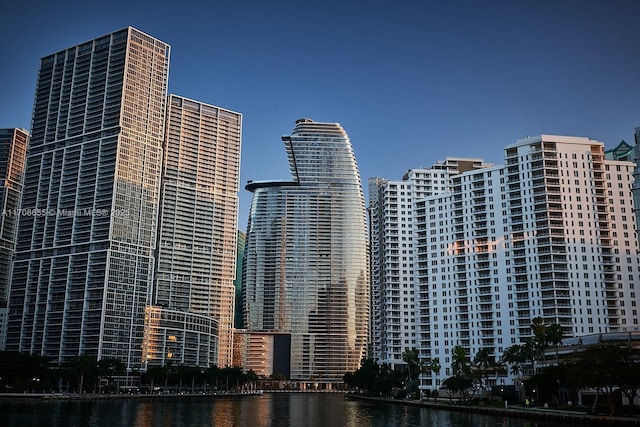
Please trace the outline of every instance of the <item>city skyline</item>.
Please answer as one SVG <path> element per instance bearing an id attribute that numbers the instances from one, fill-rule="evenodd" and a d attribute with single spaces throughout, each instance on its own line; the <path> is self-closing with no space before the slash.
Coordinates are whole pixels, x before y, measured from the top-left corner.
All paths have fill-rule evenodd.
<path id="1" fill-rule="evenodd" d="M 77 351 L 97 351 L 98 357 L 114 356 L 126 359 L 127 368 L 138 368 L 138 352 L 131 350 L 139 339 L 146 340 L 149 332 L 145 322 L 144 335 L 136 316 L 141 314 L 142 297 L 149 294 L 150 261 L 156 244 L 155 227 L 164 218 L 154 218 L 159 209 L 170 211 L 181 205 L 181 201 L 193 197 L 197 209 L 198 201 L 203 202 L 203 215 L 209 215 L 208 200 L 219 192 L 201 192 L 202 178 L 194 178 L 196 171 L 208 170 L 213 154 L 197 144 L 203 142 L 195 134 L 182 138 L 197 128 L 197 133 L 213 132 L 207 121 L 215 117 L 216 122 L 215 131 L 218 137 L 212 145 L 231 144 L 223 149 L 225 155 L 233 149 L 230 176 L 215 173 L 215 179 L 220 181 L 224 195 L 219 201 L 226 206 L 217 206 L 211 215 L 211 223 L 215 228 L 223 221 L 236 226 L 238 180 L 242 114 L 203 102 L 180 96 L 167 96 L 170 45 L 131 26 L 55 52 L 42 58 L 36 89 L 29 157 L 27 167 L 23 209 L 44 212 L 54 208 L 64 212 L 81 212 L 88 209 L 97 212 L 94 219 L 81 215 L 62 215 L 53 219 L 35 216 L 27 218 L 20 226 L 21 231 L 12 283 L 17 291 L 16 302 L 23 298 L 26 304 L 9 320 L 14 323 L 13 331 L 8 337 L 9 348 L 33 351 L 57 352 L 59 362 L 67 359 Z M 364 200 L 358 168 L 349 138 L 340 123 L 305 119 L 296 120 L 296 127 L 290 136 L 283 136 L 291 176 L 289 180 L 251 175 L 246 189 L 255 194 L 251 210 L 252 220 L 249 232 L 258 232 L 270 248 L 285 236 L 279 246 L 287 248 L 285 261 L 280 260 L 281 273 L 288 272 L 282 266 L 292 267 L 293 275 L 286 280 L 281 280 L 280 286 L 302 283 L 316 283 L 315 269 L 332 272 L 328 284 L 340 283 L 349 289 L 348 297 L 325 286 L 318 291 L 317 307 L 306 311 L 322 313 L 321 308 L 328 307 L 333 310 L 330 316 L 331 336 L 336 326 L 335 319 L 343 320 L 339 308 L 356 294 L 356 309 L 348 308 L 349 317 L 355 311 L 355 324 L 361 324 L 365 310 L 358 306 L 358 296 L 364 296 L 363 286 L 366 281 L 361 270 L 354 277 L 349 276 L 358 271 L 351 262 L 341 263 L 335 259 L 355 258 L 359 260 L 366 246 L 366 222 L 359 224 L 359 215 L 364 220 Z M 521 180 L 528 186 L 525 176 L 513 171 L 516 161 L 523 162 L 522 170 L 550 168 L 557 178 L 558 163 L 562 170 L 562 160 L 550 166 L 541 161 L 543 151 L 553 159 L 556 154 L 556 145 L 587 139 L 580 137 L 567 137 L 544 134 L 539 137 L 519 139 L 516 144 L 503 144 L 504 161 L 491 160 L 493 170 L 509 176 L 506 182 L 487 179 L 488 194 L 504 192 L 503 184 L 508 181 L 510 204 L 519 207 L 526 195 L 531 195 L 531 188 L 514 194 L 513 183 Z M 182 277 L 172 276 L 178 270 L 158 268 L 158 273 L 165 273 L 163 284 L 156 282 L 155 295 L 159 307 L 166 307 L 179 313 L 208 314 L 217 309 L 201 299 L 193 297 L 203 290 L 196 286 L 186 287 Z M 182 165 L 175 170 L 178 180 L 199 189 L 195 192 L 183 191 L 178 182 L 161 186 L 159 175 L 162 168 L 158 163 L 163 147 L 157 143 L 165 137 L 164 105 L 175 102 L 176 112 L 184 107 L 185 122 L 174 128 L 176 153 L 166 150 L 164 155 Z M 166 250 L 165 262 L 171 262 L 173 253 L 196 250 L 208 253 L 205 246 L 198 246 L 194 237 L 184 239 L 172 237 L 169 229 L 200 223 L 199 215 L 196 211 L 192 217 L 168 218 L 163 242 L 159 242 L 159 266 L 163 263 L 162 251 Z M 586 173 L 584 164 L 578 169 L 578 160 L 589 161 L 593 158 L 597 164 L 594 174 L 598 188 L 594 200 L 605 209 L 601 172 L 609 167 L 603 163 L 605 150 L 617 144 L 603 144 L 593 138 L 593 145 L 587 155 L 569 150 L 563 153 L 565 159 L 572 158 L 575 178 Z M 325 357 L 315 366 L 306 362 L 291 366 L 296 378 L 310 378 L 319 373 L 324 377 L 323 363 L 329 359 L 336 367 L 340 364 L 332 343 L 320 339 L 320 347 L 330 349 L 331 358 Z M 598 216 L 599 224 L 569 231 L 573 234 L 594 233 L 609 229 L 609 222 L 620 221 L 611 228 L 623 230 L 634 227 L 628 224 L 626 206 L 619 209 L 623 214 L 619 219 Z M 231 266 L 235 261 L 236 230 L 225 228 L 226 236 L 232 236 L 232 243 L 216 251 L 227 254 L 215 259 L 201 259 L 203 266 L 210 260 L 212 266 L 219 262 Z M 455 251 L 434 255 L 433 262 L 443 264 L 438 257 L 463 256 L 467 247 L 463 232 L 441 229 L 441 242 L 448 233 L 453 233 Z M 474 234 L 476 248 L 470 254 L 489 252 L 491 247 L 486 238 L 486 219 L 481 221 L 474 217 L 474 226 L 485 231 Z M 608 293 L 614 281 L 612 272 L 608 269 L 613 262 L 607 251 L 602 269 L 607 287 L 600 287 L 596 292 L 607 293 L 607 303 L 618 301 Z M 631 188 L 632 163 L 621 166 L 612 164 L 617 169 L 624 168 L 627 174 L 620 174 L 612 182 L 618 189 Z M 605 319 L 603 314 L 596 322 L 602 332 L 608 321 L 612 325 L 628 324 L 627 320 L 637 320 L 634 312 L 634 319 L 626 319 L 624 308 L 620 317 L 616 312 Z M 530 333 L 530 310 L 526 306 L 527 315 L 518 313 L 518 337 Z M 545 193 L 550 193 L 548 211 L 559 209 L 559 185 L 556 181 Z M 229 331 L 233 313 L 232 303 L 228 310 L 217 315 L 223 322 L 219 323 L 221 342 L 225 327 Z M 532 232 L 544 237 L 540 227 L 540 219 L 536 217 L 536 222 L 527 223 L 513 227 L 514 243 L 518 234 L 522 234 L 523 227 L 533 226 Z M 223 278 L 220 282 L 226 285 L 219 289 L 225 296 L 218 301 L 232 300 L 234 289 L 230 280 Z M 273 308 L 271 315 L 272 324 L 288 322 L 283 315 L 287 305 Z M 472 204 L 493 210 L 493 196 L 479 198 L 474 192 Z M 101 323 L 99 339 L 96 330 L 100 292 L 106 301 L 101 316 L 105 331 L 104 338 Z M 594 331 L 592 326 L 587 326 L 581 312 L 577 322 L 586 326 L 569 330 L 574 334 Z M 451 197 L 462 197 L 454 192 L 427 202 L 443 207 Z M 559 225 L 550 212 L 547 235 L 557 236 Z M 309 322 L 312 326 L 307 334 L 315 339 L 322 334 L 322 323 Z M 182 120 L 183 113 L 173 116 L 170 110 L 166 134 L 171 137 L 170 127 Z M 304 324 L 301 329 L 287 326 L 280 330 L 276 327 L 256 326 L 256 330 L 273 330 L 284 333 L 289 329 L 304 333 Z M 355 337 L 355 347 L 367 342 L 364 335 L 349 330 L 344 336 Z M 620 189 L 620 203 L 609 201 L 613 213 L 629 199 Z M 340 199 L 347 193 L 353 197 L 354 174 L 360 190 L 357 199 Z M 281 216 L 283 226 L 279 233 L 273 234 L 274 228 L 273 215 Z M 106 267 L 105 286 L 103 290 L 98 287 L 99 269 Z M 192 291 L 189 302 L 171 299 L 170 295 L 181 294 Z M 534 197 L 529 200 L 537 214 L 545 200 Z M 436 281 L 436 275 L 429 279 L 428 275 L 437 273 L 417 269 L 420 279 Z M 295 353 L 306 354 L 303 345 L 293 339 L 291 343 Z M 540 272 L 545 272 L 543 264 L 552 263 L 551 269 L 556 269 L 554 257 L 540 261 Z M 202 271 L 184 269 L 177 273 L 198 276 Z M 526 271 L 523 249 L 516 264 Z M 265 264 L 271 269 L 272 257 L 276 251 L 268 251 Z M 635 271 L 637 260 L 628 259 L 628 272 Z M 130 329 L 132 339 L 125 343 L 123 329 Z M 108 211 L 108 207 L 112 208 L 110 219 L 100 217 L 100 212 Z M 568 312 L 559 310 L 553 314 L 558 318 L 570 316 Z M 566 282 L 566 277 L 550 279 L 541 274 L 542 280 Z M 454 216 L 462 217 L 462 202 L 453 212 Z M 460 188 L 467 188 L 462 184 L 470 175 L 453 182 Z M 308 243 L 312 242 L 331 241 L 331 246 L 327 247 Z M 252 273 L 263 271 L 259 261 L 253 265 Z M 473 185 L 479 188 L 482 174 L 473 179 Z M 347 364 L 360 360 L 348 354 L 346 358 Z M 333 275 L 334 271 L 342 268 L 346 273 L 339 277 Z M 305 217 L 309 212 L 320 214 L 315 224 L 312 216 Z M 582 218 L 580 202 L 576 208 L 577 218 Z M 331 377 L 337 379 L 338 368 L 333 367 Z M 46 310 L 47 316 L 43 321 L 37 313 Z M 476 267 L 489 269 L 488 259 L 483 259 L 477 264 L 486 263 L 486 267 Z M 404 343 L 414 344 L 409 332 Z M 540 238 L 537 249 L 549 243 Z M 154 313 L 160 322 L 163 308 Z M 162 327 L 165 336 L 175 341 L 176 337 L 167 333 Z M 189 212 L 189 203 L 182 206 L 182 212 Z M 428 227 L 436 227 L 434 206 L 433 220 Z M 362 233 L 365 239 L 365 244 L 357 244 Z M 305 264 L 309 259 L 313 267 L 310 271 Z M 625 246 L 638 246 L 627 239 Z M 109 187 L 109 178 L 114 178 L 114 187 Z M 307 199 L 316 187 L 322 189 Z M 635 302 L 635 291 L 631 291 L 631 302 Z M 128 45 L 124 45 L 125 33 L 129 38 Z M 176 198 L 161 199 L 172 193 Z M 537 182 L 534 186 L 542 193 L 542 188 Z M 479 275 L 479 282 L 486 280 L 486 276 Z M 21 322 L 19 335 L 16 328 L 17 322 Z M 231 343 L 230 338 L 224 347 L 228 350 Z M 591 255 L 594 260 L 600 252 L 596 251 Z M 602 250 L 603 255 L 615 242 Z M 165 172 L 172 172 L 165 162 Z M 301 321 L 302 317 L 293 315 L 293 319 Z M 566 283 L 557 288 L 565 291 Z M 513 344 L 517 341 L 514 336 L 509 338 Z M 230 354 L 219 359 L 230 360 Z M 587 262 L 587 255 L 582 255 L 582 261 Z M 329 195 L 332 203 L 324 203 Z M 350 326 L 354 321 L 350 317 L 347 322 Z M 581 272 L 585 277 L 593 272 Z M 86 278 L 86 288 L 80 286 Z M 84 303 L 79 302 L 84 291 Z M 555 302 L 559 307 L 567 302 Z M 450 342 L 445 339 L 445 351 Z M 83 274 L 82 266 L 86 263 L 87 267 Z M 522 152 L 514 147 L 522 145 Z M 334 251 L 342 255 L 334 258 Z M 291 306 L 305 306 L 294 302 Z M 353 289 L 350 277 L 355 279 Z M 625 240 L 630 232 L 624 231 Z M 109 241 L 104 245 L 97 240 Z M 634 287 L 632 282 L 625 291 Z M 414 167 L 410 164 L 401 170 Z M 149 91 L 139 88 L 149 86 Z M 196 169 L 184 168 L 185 164 Z M 485 177 L 492 177 L 490 170 Z M 583 196 L 576 196 L 578 203 Z M 508 202 L 501 202 L 505 209 Z M 215 325 L 207 325 L 209 331 Z M 538 308 L 547 306 L 537 303 Z M 485 223 L 481 228 L 477 222 Z M 500 241 L 500 230 L 496 235 Z M 162 230 L 157 238 L 163 237 Z M 570 167 L 567 160 L 564 167 Z M 320 274 L 321 279 L 328 279 Z M 516 334 L 514 327 L 511 334 Z M 162 292 L 166 294 L 163 301 Z"/>
<path id="2" fill-rule="evenodd" d="M 187 8 L 160 3 L 122 7 L 118 2 L 108 9 L 90 4 L 13 3 L 5 6 L 6 15 L 29 18 L 8 20 L 0 31 L 0 53 L 12 63 L 0 71 L 0 126 L 29 129 L 38 59 L 64 46 L 73 45 L 130 25 L 167 42 L 173 47 L 169 92 L 241 112 L 244 116 L 240 182 L 280 177 L 288 162 L 279 149 L 279 136 L 288 132 L 289 123 L 301 117 L 340 123 L 349 130 L 363 180 L 379 175 L 397 180 L 405 169 L 428 165 L 450 156 L 473 156 L 498 165 L 506 145 L 528 135 L 553 134 L 584 136 L 604 142 L 609 149 L 624 139 L 631 144 L 640 111 L 637 95 L 640 84 L 635 74 L 640 62 L 633 49 L 640 38 L 640 29 L 633 21 L 640 11 L 638 2 L 620 1 L 612 4 L 596 1 L 537 2 L 525 5 L 498 1 L 480 3 L 462 1 L 450 3 L 327 3 L 303 6 L 289 2 L 262 4 L 237 3 Z M 251 194 L 241 189 L 238 227 L 244 231 Z M 176 31 L 175 22 L 189 22 L 188 31 Z M 315 62 L 320 55 L 332 61 Z"/>

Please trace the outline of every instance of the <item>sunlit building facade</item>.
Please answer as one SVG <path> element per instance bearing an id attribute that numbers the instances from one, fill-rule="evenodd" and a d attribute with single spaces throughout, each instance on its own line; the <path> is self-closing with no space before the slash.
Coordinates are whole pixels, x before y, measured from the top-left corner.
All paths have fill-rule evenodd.
<path id="1" fill-rule="evenodd" d="M 6 349 L 40 354 L 61 362 L 79 355 L 118 358 L 130 369 L 141 367 L 145 311 L 150 302 L 154 267 L 166 107 L 170 46 L 133 28 L 129 27 L 45 57 L 41 60 L 37 83 L 22 203 L 22 209 L 29 214 L 20 218 L 9 304 L 9 323 Z"/>
<path id="2" fill-rule="evenodd" d="M 4 349 L 6 337 L 7 319 L 8 312 L 7 307 L 11 269 L 16 241 L 20 202 L 22 191 L 26 159 L 27 145 L 29 135 L 26 130 L 15 128 L 0 129 L 0 350 Z"/>
<path id="3" fill-rule="evenodd" d="M 148 306 L 145 311 L 145 325 L 143 341 L 143 360 L 145 367 L 172 365 L 177 366 L 200 367 L 206 368 L 217 364 L 219 343 L 218 339 L 219 333 L 217 320 L 210 316 L 169 309 L 158 306 Z"/>
<path id="4" fill-rule="evenodd" d="M 234 329 L 244 329 L 242 306 L 242 262 L 244 255 L 246 236 L 244 232 L 238 230 L 236 273 L 236 277 L 234 281 L 235 293 L 234 327 Z"/>
<path id="5" fill-rule="evenodd" d="M 246 188 L 253 193 L 247 231 L 243 273 L 244 326 L 251 332 L 273 332 L 291 335 L 291 380 L 314 381 L 328 384 L 342 382 L 343 374 L 357 369 L 366 353 L 369 319 L 369 287 L 367 230 L 363 191 L 355 158 L 348 135 L 339 124 L 315 122 L 309 119 L 297 120 L 293 133 L 283 138 L 292 177 L 290 181 L 250 182 Z"/>
<path id="6" fill-rule="evenodd" d="M 415 273 L 418 263 L 415 248 L 416 236 L 424 230 L 418 230 L 414 220 L 414 204 L 416 200 L 450 191 L 451 177 L 460 173 L 490 166 L 479 159 L 450 157 L 443 162 L 438 162 L 429 168 L 411 169 L 406 172 L 400 181 L 395 181 L 382 178 L 369 178 L 369 202 L 371 257 L 371 310 L 372 314 L 371 341 L 371 357 L 379 363 L 389 364 L 393 369 L 406 364 L 402 355 L 407 351 L 417 349 L 419 344 L 417 304 L 418 298 L 418 291 Z"/>
<path id="7" fill-rule="evenodd" d="M 235 344 L 234 358 L 237 358 L 236 362 L 236 366 L 242 366 L 245 372 L 252 371 L 261 378 L 266 378 L 282 380 L 286 379 L 290 377 L 291 338 L 290 334 L 285 334 L 266 332 L 250 332 L 246 330 L 236 330 L 234 336 Z"/>
<path id="8" fill-rule="evenodd" d="M 471 359 L 482 349 L 499 361 L 507 347 L 525 342 L 532 335 L 531 320 L 540 316 L 546 325 L 560 324 L 565 337 L 576 337 L 588 334 L 638 330 L 640 266 L 632 190 L 634 164 L 627 161 L 606 160 L 603 143 L 586 138 L 544 135 L 523 139 L 505 148 L 505 165 L 464 172 L 451 177 L 450 188 L 447 192 L 416 200 L 414 209 L 418 322 L 420 359 L 426 364 L 437 358 L 442 368 L 439 373 L 429 372 L 421 377 L 421 389 L 439 388 L 443 379 L 451 376 L 451 350 L 460 345 Z M 515 380 L 509 372 L 507 377 L 488 379 L 490 385 Z"/>
<path id="9" fill-rule="evenodd" d="M 237 220 L 242 115 L 235 112 L 171 94 L 168 107 L 162 188 L 156 276 L 153 301 L 158 311 L 160 307 L 176 312 L 189 313 L 189 319 L 205 316 L 197 323 L 208 324 L 206 317 L 215 319 L 216 327 L 207 327 L 219 334 L 218 360 L 199 359 L 199 366 L 215 365 L 223 367 L 232 365 L 234 308 L 237 240 Z M 147 362 L 158 363 L 153 351 Z M 163 318 L 175 316 L 167 313 Z"/>

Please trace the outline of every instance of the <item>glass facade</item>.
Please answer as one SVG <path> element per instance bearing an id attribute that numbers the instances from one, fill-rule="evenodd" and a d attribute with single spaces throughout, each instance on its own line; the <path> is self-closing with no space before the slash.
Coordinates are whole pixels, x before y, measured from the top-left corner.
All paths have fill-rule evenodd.
<path id="1" fill-rule="evenodd" d="M 154 303 L 171 310 L 213 317 L 217 321 L 219 330 L 219 344 L 218 359 L 199 366 L 232 366 L 233 341 L 232 337 L 234 308 L 237 240 L 237 219 L 242 115 L 238 113 L 171 94 L 168 107 L 158 251 Z"/>
<path id="2" fill-rule="evenodd" d="M 30 352 L 63 361 L 80 354 L 118 358 L 132 369 L 141 366 L 144 314 L 150 301 L 156 239 L 170 46 L 130 27 L 42 58 L 38 75 L 22 205 L 9 305 L 7 350 Z"/>
<path id="3" fill-rule="evenodd" d="M 308 119 L 297 120 L 293 133 L 283 138 L 293 180 L 282 182 L 251 182 L 246 186 L 253 194 L 248 224 L 243 271 L 244 326 L 250 331 L 274 332 L 291 334 L 291 379 L 322 382 L 341 382 L 344 374 L 357 369 L 366 353 L 369 318 L 369 298 L 368 245 L 363 191 L 355 157 L 348 136 L 339 124 L 314 122 Z"/>

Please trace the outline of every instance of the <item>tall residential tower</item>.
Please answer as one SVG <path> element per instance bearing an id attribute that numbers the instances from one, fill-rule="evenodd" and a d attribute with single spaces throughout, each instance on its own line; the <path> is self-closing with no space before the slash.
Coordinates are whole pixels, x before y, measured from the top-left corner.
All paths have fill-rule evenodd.
<path id="1" fill-rule="evenodd" d="M 292 135 L 283 137 L 293 180 L 281 182 L 251 182 L 245 187 L 253 193 L 246 240 L 243 277 L 244 326 L 250 331 L 290 334 L 290 376 L 292 380 L 321 382 L 328 384 L 342 382 L 343 374 L 357 369 L 366 352 L 369 318 L 369 292 L 368 249 L 364 200 L 360 178 L 351 144 L 346 133 L 339 124 L 315 122 L 309 119 L 297 120 Z"/>
<path id="2" fill-rule="evenodd" d="M 219 344 L 217 360 L 211 360 L 207 357 L 189 360 L 176 358 L 176 363 L 185 363 L 207 366 L 213 364 L 223 367 L 232 365 L 232 336 L 235 288 L 233 284 L 236 272 L 238 197 L 242 116 L 238 113 L 171 94 L 169 101 L 162 188 L 157 268 L 153 304 L 172 311 L 205 316 L 201 321 L 208 325 L 207 316 L 218 322 Z M 189 334 L 175 330 L 176 348 L 171 354 L 186 355 L 177 351 L 188 346 Z M 204 336 L 194 337 L 193 341 L 202 340 Z"/>
<path id="3" fill-rule="evenodd" d="M 0 129 L 0 350 L 4 349 L 7 327 L 7 308 L 11 270 L 17 234 L 20 202 L 23 186 L 28 139 L 29 135 L 26 130 L 11 128 L 9 129 Z"/>
<path id="4" fill-rule="evenodd" d="M 541 317 L 545 325 L 559 324 L 566 338 L 606 332 L 639 330 L 640 266 L 632 190 L 634 163 L 607 159 L 603 143 L 585 138 L 549 135 L 521 139 L 505 148 L 505 165 L 499 166 L 450 159 L 427 170 L 412 169 L 400 183 L 379 179 L 371 180 L 370 209 L 373 248 L 373 311 L 377 314 L 374 332 L 376 356 L 384 362 L 393 362 L 412 339 L 410 333 L 415 322 L 416 344 L 420 360 L 428 366 L 437 360 L 442 369 L 438 373 L 429 371 L 421 376 L 421 389 L 439 388 L 443 379 L 451 376 L 452 349 L 459 345 L 471 360 L 482 350 L 499 361 L 507 348 L 525 343 L 533 334 L 531 326 L 533 319 Z M 508 372 L 500 379 L 495 371 L 486 386 L 517 380 Z M 415 295 L 415 313 L 402 309 L 411 307 L 411 294 Z"/>
<path id="5" fill-rule="evenodd" d="M 406 172 L 401 181 L 393 181 L 381 178 L 369 178 L 369 202 L 371 253 L 372 322 L 371 355 L 376 361 L 389 364 L 393 367 L 404 364 L 403 353 L 408 350 L 418 349 L 419 343 L 419 333 L 417 327 L 418 292 L 414 273 L 420 262 L 417 256 L 415 236 L 419 233 L 414 220 L 414 209 L 416 200 L 450 191 L 451 177 L 460 173 L 489 166 L 479 159 L 451 157 L 426 169 L 411 169 Z"/>
<path id="6" fill-rule="evenodd" d="M 156 241 L 170 46 L 133 28 L 129 27 L 47 56 L 41 60 L 37 84 L 22 206 L 24 214 L 20 220 L 9 304 L 9 325 L 6 349 L 35 353 L 63 361 L 79 355 L 119 358 L 131 369 L 141 366 L 145 307 L 150 303 Z"/>

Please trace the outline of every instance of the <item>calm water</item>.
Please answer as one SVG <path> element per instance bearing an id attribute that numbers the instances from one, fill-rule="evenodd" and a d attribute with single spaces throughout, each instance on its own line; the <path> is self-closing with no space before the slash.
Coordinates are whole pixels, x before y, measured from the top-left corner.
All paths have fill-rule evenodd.
<path id="1" fill-rule="evenodd" d="M 320 427 L 421 426 L 444 427 L 458 426 L 505 427 L 560 427 L 561 424 L 544 423 L 522 420 L 429 409 L 392 404 L 385 404 L 348 400 L 339 394 L 293 394 L 278 393 L 259 396 L 248 396 L 231 398 L 213 397 L 197 397 L 146 399 L 124 399 L 69 401 L 0 401 L 0 426 L 22 427 L 27 426 L 39 427 L 46 426 L 56 427 L 159 426 L 165 427 L 220 426 L 260 427 L 265 426 L 290 427 Z"/>

